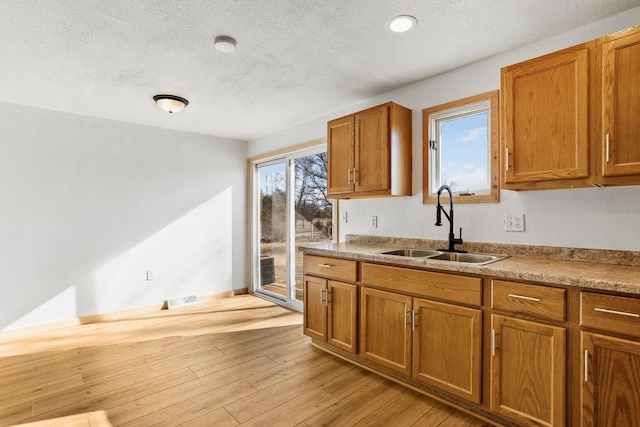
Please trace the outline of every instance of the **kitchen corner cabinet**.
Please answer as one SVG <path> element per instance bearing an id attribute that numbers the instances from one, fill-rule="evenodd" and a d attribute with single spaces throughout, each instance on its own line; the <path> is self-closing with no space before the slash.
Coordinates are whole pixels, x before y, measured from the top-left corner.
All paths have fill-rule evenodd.
<path id="1" fill-rule="evenodd" d="M 582 187 L 590 185 L 589 101 L 590 58 L 594 50 L 594 42 L 589 42 L 516 64 L 501 69 L 501 115 L 503 158 L 503 188 L 513 190 Z"/>
<path id="2" fill-rule="evenodd" d="M 638 122 L 640 111 L 640 27 L 618 33 L 605 37 L 602 47 L 602 160 L 602 184 L 606 185 L 625 184 L 640 184 L 640 129 Z"/>
<path id="3" fill-rule="evenodd" d="M 640 426 L 640 299 L 630 298 L 584 292 L 581 295 L 581 328 L 594 331 L 583 331 L 581 335 L 583 352 L 581 371 L 584 376 L 582 384 L 582 426 Z M 615 335 L 621 335 L 627 338 L 621 338 Z"/>
<path id="4" fill-rule="evenodd" d="M 326 342 L 336 347 L 355 354 L 357 350 L 357 306 L 358 300 L 357 285 L 332 279 L 356 281 L 356 262 L 324 257 L 304 256 L 304 296 L 303 329 L 305 334 L 320 341 Z"/>
<path id="5" fill-rule="evenodd" d="M 327 126 L 328 176 L 328 197 L 333 198 L 348 198 L 394 196 L 412 196 L 412 111 L 395 103 L 390 102 L 330 121 Z"/>

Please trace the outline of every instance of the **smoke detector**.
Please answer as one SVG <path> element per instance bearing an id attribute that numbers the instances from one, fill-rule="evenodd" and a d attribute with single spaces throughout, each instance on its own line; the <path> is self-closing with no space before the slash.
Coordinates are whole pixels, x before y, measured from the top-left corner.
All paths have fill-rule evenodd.
<path id="1" fill-rule="evenodd" d="M 215 38 L 214 46 L 219 52 L 226 53 L 231 53 L 235 51 L 237 43 L 236 40 L 231 37 L 227 36 L 219 36 Z"/>

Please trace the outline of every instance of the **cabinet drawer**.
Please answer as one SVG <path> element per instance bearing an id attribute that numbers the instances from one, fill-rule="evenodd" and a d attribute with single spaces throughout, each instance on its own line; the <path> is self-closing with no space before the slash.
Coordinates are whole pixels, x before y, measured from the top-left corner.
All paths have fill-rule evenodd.
<path id="1" fill-rule="evenodd" d="M 310 274 L 338 280 L 354 282 L 357 280 L 357 261 L 310 255 L 305 255 L 304 257 L 303 266 L 305 274 Z"/>
<path id="2" fill-rule="evenodd" d="M 636 337 L 640 337 L 640 300 L 638 299 L 599 294 L 586 292 L 581 292 L 581 312 L 580 325 L 605 331 L 615 332 Z"/>
<path id="3" fill-rule="evenodd" d="M 478 278 L 426 271 L 364 263 L 362 267 L 362 284 L 391 290 L 403 293 L 407 293 L 470 305 L 481 305 L 482 278 Z"/>
<path id="4" fill-rule="evenodd" d="M 545 318 L 557 321 L 565 321 L 566 317 L 565 302 L 566 289 L 556 288 L 497 280 L 492 280 L 492 308 L 502 310 Z"/>

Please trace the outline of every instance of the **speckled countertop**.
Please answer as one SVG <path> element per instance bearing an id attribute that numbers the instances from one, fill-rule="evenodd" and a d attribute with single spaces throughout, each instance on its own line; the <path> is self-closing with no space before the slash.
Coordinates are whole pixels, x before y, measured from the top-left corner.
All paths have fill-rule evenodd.
<path id="1" fill-rule="evenodd" d="M 364 261 L 380 262 L 402 266 L 425 268 L 443 271 L 456 272 L 555 284 L 628 293 L 640 295 L 640 253 L 631 251 L 581 250 L 577 249 L 473 243 L 466 243 L 460 248 L 468 251 L 506 255 L 510 257 L 485 265 L 475 265 L 427 259 L 393 256 L 380 253 L 401 247 L 410 248 L 435 249 L 442 246 L 444 242 L 438 241 L 361 236 L 347 236 L 347 242 L 310 245 L 299 248 L 306 254 L 332 256 Z M 589 257 L 599 262 L 588 261 Z"/>

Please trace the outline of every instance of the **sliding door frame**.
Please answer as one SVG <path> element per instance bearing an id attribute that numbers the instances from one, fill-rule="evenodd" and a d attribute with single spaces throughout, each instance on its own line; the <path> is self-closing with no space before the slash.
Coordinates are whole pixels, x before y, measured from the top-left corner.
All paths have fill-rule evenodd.
<path id="1" fill-rule="evenodd" d="M 295 223 L 290 219 L 295 218 L 295 209 L 293 205 L 293 197 L 295 197 L 295 185 L 292 170 L 291 159 L 318 151 L 326 150 L 326 138 L 321 138 L 307 143 L 249 158 L 247 162 L 247 249 L 247 288 L 249 293 L 256 294 L 267 299 L 299 311 L 302 311 L 302 302 L 295 299 L 295 295 L 290 294 L 295 291 L 295 269 L 291 268 L 295 260 L 295 254 L 291 252 L 291 242 L 295 240 Z M 260 285 L 258 258 L 260 247 L 259 235 L 260 225 L 257 200 L 258 187 L 257 165 L 275 163 L 279 160 L 285 161 L 287 166 L 287 186 L 293 183 L 287 192 L 287 247 L 286 251 L 287 269 L 287 297 L 283 298 L 264 292 L 256 292 Z M 333 207 L 333 227 L 332 240 L 336 242 L 339 235 L 338 223 L 338 200 L 334 200 Z"/>

